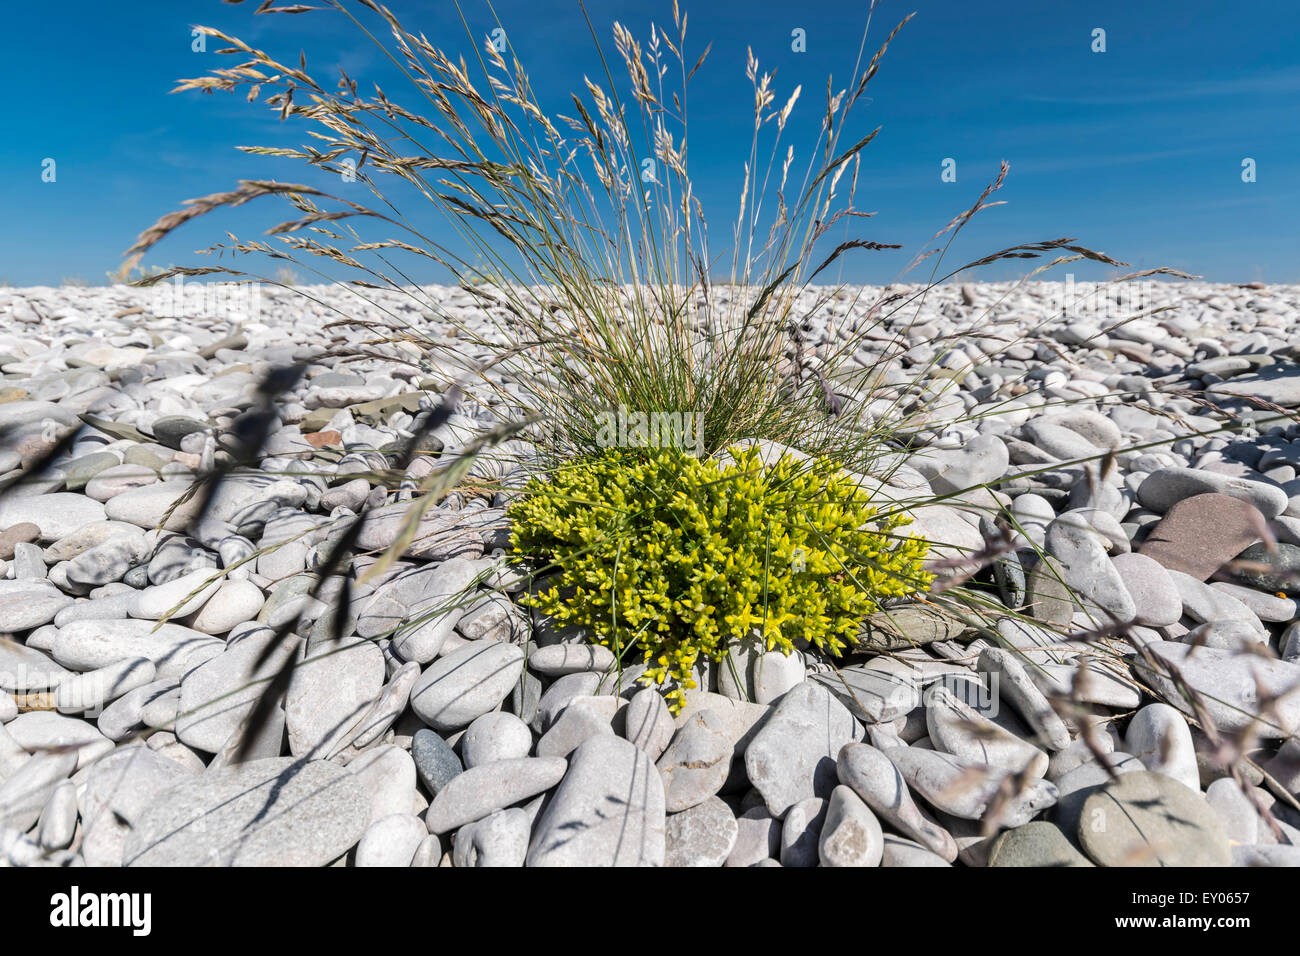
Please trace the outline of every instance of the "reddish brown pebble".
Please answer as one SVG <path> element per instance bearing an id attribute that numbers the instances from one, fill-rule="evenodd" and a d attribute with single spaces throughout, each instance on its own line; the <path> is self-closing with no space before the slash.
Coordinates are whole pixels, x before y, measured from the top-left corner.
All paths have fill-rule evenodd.
<path id="1" fill-rule="evenodd" d="M 342 436 L 337 430 L 324 430 L 307 434 L 304 437 L 306 441 L 314 447 L 319 448 L 328 445 L 333 445 L 341 443 Z"/>
<path id="2" fill-rule="evenodd" d="M 35 524 L 28 521 L 11 526 L 0 535 L 0 560 L 8 560 L 13 557 L 16 545 L 20 543 L 28 543 L 36 541 L 40 535 L 40 528 Z"/>
<path id="3" fill-rule="evenodd" d="M 1152 529 L 1138 552 L 1150 556 L 1168 569 L 1181 571 L 1204 582 L 1225 564 L 1259 539 L 1266 523 L 1260 511 L 1247 502 L 1218 493 L 1207 493 L 1193 496 L 1176 503 Z"/>

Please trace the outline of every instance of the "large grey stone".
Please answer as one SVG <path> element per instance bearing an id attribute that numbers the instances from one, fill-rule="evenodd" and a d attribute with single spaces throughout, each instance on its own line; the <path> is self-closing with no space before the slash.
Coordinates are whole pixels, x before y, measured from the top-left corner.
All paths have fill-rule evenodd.
<path id="1" fill-rule="evenodd" d="M 91 620 L 75 621 L 59 628 L 54 638 L 51 653 L 57 662 L 70 669 L 86 671 L 134 658 L 147 658 L 155 664 L 160 676 L 180 676 L 177 670 L 191 655 L 202 652 L 218 653 L 223 647 L 222 642 L 184 626 L 168 622 L 160 625 L 154 621 L 126 619 L 122 620 Z"/>
<path id="2" fill-rule="evenodd" d="M 827 796 L 837 782 L 835 759 L 843 745 L 862 739 L 862 727 L 844 705 L 823 686 L 806 681 L 789 691 L 776 706 L 773 713 L 745 749 L 745 765 L 750 782 L 762 793 L 770 814 L 780 819 L 793 804 L 809 797 Z"/>
<path id="3" fill-rule="evenodd" d="M 573 754 L 567 772 L 538 822 L 528 854 L 528 866 L 662 866 L 665 856 L 665 794 L 661 777 L 645 753 L 621 737 L 601 735 L 588 739 Z"/>
<path id="4" fill-rule="evenodd" d="M 1103 866 L 1230 866 L 1232 861 L 1228 838 L 1216 814 L 1201 795 L 1163 774 L 1139 771 L 1121 775 L 1089 796 L 1083 804 L 1078 833 L 1080 845 L 1090 858 Z"/>
<path id="5" fill-rule="evenodd" d="M 63 593 L 46 580 L 0 580 L 0 618 L 6 631 L 10 633 L 22 632 L 52 622 L 59 611 L 73 604 L 73 598 Z"/>
<path id="6" fill-rule="evenodd" d="M 105 520 L 105 506 L 83 495 L 65 492 L 25 496 L 6 495 L 0 499 L 0 527 L 7 528 L 14 525 L 25 523 L 35 524 L 40 530 L 39 540 L 44 543 L 52 543 L 76 531 L 81 527 Z"/>
<path id="7" fill-rule="evenodd" d="M 324 758 L 351 731 L 379 697 L 386 676 L 383 654 L 375 642 L 357 637 L 345 637 L 338 641 L 328 640 L 309 643 L 305 656 L 295 667 L 284 702 L 284 706 L 290 753 L 296 756 L 310 755 Z"/>
<path id="8" fill-rule="evenodd" d="M 188 674 L 181 683 L 180 709 L 176 723 L 176 734 L 183 743 L 200 750 L 217 753 L 244 723 L 271 682 L 290 656 L 300 653 L 301 641 L 292 635 L 278 640 L 274 632 L 266 631 L 250 635 Z M 275 646 L 264 661 L 258 662 L 271 645 Z"/>
<path id="9" fill-rule="evenodd" d="M 1198 495 L 1212 493 L 1225 495 L 1245 501 L 1257 508 L 1266 519 L 1276 518 L 1288 507 L 1287 493 L 1275 484 L 1198 469 L 1174 467 L 1161 469 L 1148 475 L 1137 489 L 1138 500 L 1142 506 L 1163 514 L 1180 501 Z"/>
<path id="10" fill-rule="evenodd" d="M 542 793 L 559 783 L 569 765 L 563 757 L 539 757 L 501 760 L 477 766 L 452 777 L 432 799 L 426 817 L 426 824 L 432 833 L 444 833 L 480 819 L 497 810 L 503 809 Z"/>
<path id="11" fill-rule="evenodd" d="M 186 780 L 157 799 L 143 814 L 127 839 L 123 860 L 127 866 L 323 866 L 344 854 L 358 842 L 368 826 L 368 803 L 364 790 L 354 775 L 329 762 L 271 758 L 222 768 Z"/>
<path id="12" fill-rule="evenodd" d="M 1160 641 L 1146 645 L 1146 650 L 1156 659 L 1154 669 L 1141 660 L 1134 662 L 1138 676 L 1151 685 L 1162 697 L 1187 714 L 1193 713 L 1170 669 L 1200 695 L 1202 704 L 1219 729 L 1231 733 L 1249 726 L 1261 738 L 1287 737 L 1300 728 L 1300 696 L 1293 692 L 1300 684 L 1300 665 L 1277 660 L 1206 647 L 1195 648 L 1186 644 Z M 1273 698 L 1269 712 L 1264 711 L 1267 698 Z"/>
<path id="13" fill-rule="evenodd" d="M 459 730 L 481 715 L 495 708 L 508 695 L 524 669 L 524 653 L 518 646 L 499 643 L 471 642 L 434 662 L 421 675 L 411 690 L 410 706 L 426 724 L 441 732 Z"/>
<path id="14" fill-rule="evenodd" d="M 1224 381 L 1211 384 L 1208 391 L 1226 397 L 1249 397 L 1286 408 L 1300 406 L 1300 374 L 1293 368 L 1268 369 L 1254 373 L 1234 376 Z"/>
<path id="15" fill-rule="evenodd" d="M 1064 867 L 1068 868 L 1089 867 L 1095 865 L 1075 848 L 1059 827 L 1048 821 L 1031 821 L 1022 826 L 1005 831 L 994 840 L 989 850 L 989 867 Z"/>

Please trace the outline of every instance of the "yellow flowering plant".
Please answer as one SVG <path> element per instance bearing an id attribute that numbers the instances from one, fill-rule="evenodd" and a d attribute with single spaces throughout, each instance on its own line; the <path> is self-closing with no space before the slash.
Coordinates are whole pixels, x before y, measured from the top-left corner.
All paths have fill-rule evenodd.
<path id="1" fill-rule="evenodd" d="M 554 585 L 534 593 L 527 601 L 560 623 L 582 626 L 623 661 L 628 651 L 639 650 L 647 666 L 641 680 L 661 687 L 675 713 L 684 702 L 684 691 L 696 686 L 692 671 L 701 658 L 721 661 L 731 647 L 749 638 L 788 654 L 800 639 L 829 654 L 838 656 L 864 616 L 877 609 L 881 600 L 925 590 L 933 577 L 922 568 L 928 545 L 923 539 L 893 533 L 911 520 L 899 514 L 881 518 L 856 479 L 826 460 L 799 461 L 787 454 L 768 468 L 754 449 L 731 448 L 729 461 L 695 458 L 678 449 L 620 450 L 577 462 L 544 479 L 533 479 L 510 509 L 514 552 L 549 562 L 559 570 Z"/>

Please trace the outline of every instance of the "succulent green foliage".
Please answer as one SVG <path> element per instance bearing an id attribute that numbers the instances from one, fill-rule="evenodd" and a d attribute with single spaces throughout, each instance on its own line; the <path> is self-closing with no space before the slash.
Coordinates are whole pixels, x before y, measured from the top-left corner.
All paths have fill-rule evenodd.
<path id="1" fill-rule="evenodd" d="M 788 653 L 800 638 L 830 654 L 839 654 L 863 616 L 877 609 L 880 600 L 926 589 L 932 576 L 921 567 L 929 545 L 922 539 L 892 533 L 911 520 L 899 514 L 881 518 L 855 479 L 825 460 L 798 461 L 789 455 L 765 468 L 756 449 L 733 448 L 730 462 L 693 458 L 679 450 L 617 451 L 575 463 L 544 480 L 534 479 L 511 508 L 514 551 L 552 562 L 559 569 L 556 584 L 531 596 L 532 605 L 563 623 L 583 626 L 624 661 L 629 650 L 640 650 L 648 667 L 642 680 L 662 686 L 674 711 L 684 702 L 683 690 L 696 686 L 691 671 L 701 657 L 720 661 L 732 646 L 749 639 Z"/>

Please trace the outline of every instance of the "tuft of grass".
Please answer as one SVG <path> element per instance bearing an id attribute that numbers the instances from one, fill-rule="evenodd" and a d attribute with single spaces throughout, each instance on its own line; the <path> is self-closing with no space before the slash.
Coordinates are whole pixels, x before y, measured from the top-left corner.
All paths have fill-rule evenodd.
<path id="1" fill-rule="evenodd" d="M 1019 245 L 939 275 L 947 245 L 1004 184 L 1006 164 L 973 205 L 945 225 L 903 273 L 934 257 L 933 272 L 916 292 L 851 303 L 854 317 L 820 343 L 811 340 L 812 323 L 840 290 L 811 286 L 845 256 L 901 246 L 848 231 L 873 216 L 855 205 L 863 152 L 881 130 L 855 129 L 859 105 L 906 17 L 868 58 L 866 41 L 876 3 L 869 9 L 857 60 L 844 88 L 827 85 L 817 139 L 798 150 L 784 138 L 802 91 L 778 92 L 751 52 L 745 71 L 753 90 L 751 137 L 726 253 L 714 253 L 703 205 L 691 184 L 687 89 L 708 55 L 687 50 L 687 18 L 673 2 L 671 29 L 652 28 L 644 44 L 615 21 L 610 51 L 587 20 L 604 71 L 563 114 L 544 110 L 512 48 L 485 43 L 469 65 L 412 31 L 372 0 L 326 0 L 325 8 L 351 21 L 413 85 L 409 103 L 384 91 L 362 96 L 357 81 L 343 73 L 336 88 L 313 78 L 303 57 L 295 68 L 216 29 L 198 28 L 223 42 L 238 64 L 178 83 L 177 92 L 245 90 L 289 120 L 306 122 L 314 143 L 298 147 L 243 146 L 249 154 L 289 158 L 365 185 L 377 202 L 370 207 L 310 186 L 260 180 L 195 200 L 156 222 L 127 252 L 127 268 L 163 237 L 195 217 L 269 196 L 287 201 L 296 215 L 269 230 L 275 242 L 247 241 L 208 248 L 302 263 L 315 259 L 361 272 L 351 286 L 400 288 L 434 315 L 458 327 L 461 321 L 411 283 L 401 264 L 412 256 L 444 267 L 480 304 L 496 325 L 491 332 L 458 334 L 455 349 L 425 340 L 425 353 L 457 362 L 467 343 L 487 353 L 496 375 L 481 376 L 485 391 L 545 420 L 531 435 L 554 462 L 603 450 L 600 421 L 611 410 L 699 415 L 706 454 L 745 439 L 768 439 L 867 470 L 881 445 L 893 438 L 900 396 L 852 359 L 866 338 L 952 275 L 1001 260 L 1054 256 L 1047 267 L 1084 259 L 1123 265 L 1064 238 Z M 459 254 L 401 210 L 416 197 L 431 204 L 468 253 Z M 170 270 L 147 281 L 173 274 L 244 273 L 231 267 Z M 890 336 L 894 356 L 909 347 L 901 336 Z M 374 225 L 388 234 L 362 237 L 360 226 Z"/>

